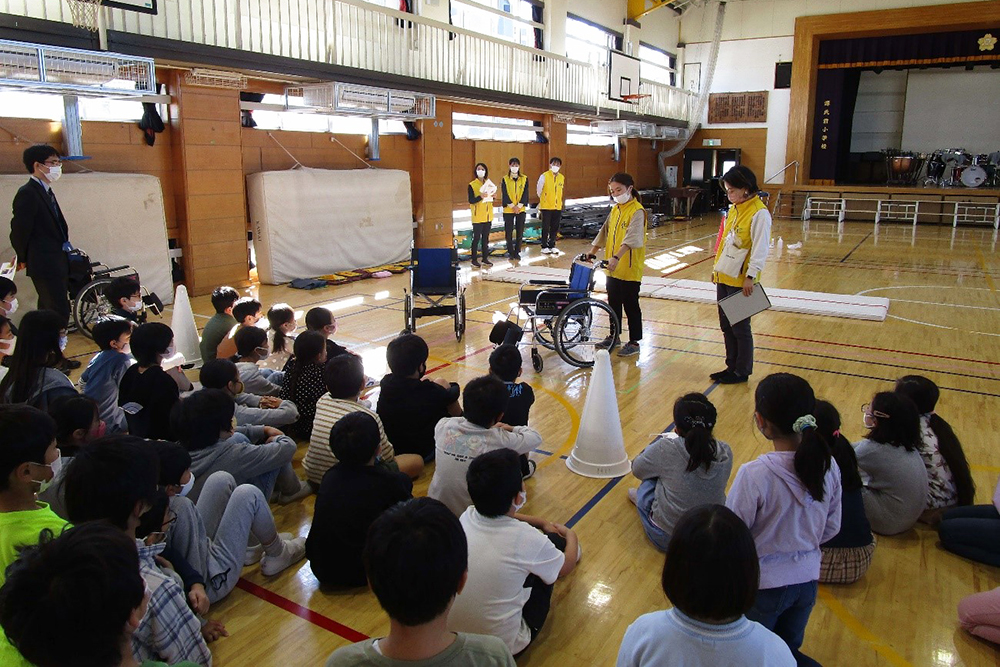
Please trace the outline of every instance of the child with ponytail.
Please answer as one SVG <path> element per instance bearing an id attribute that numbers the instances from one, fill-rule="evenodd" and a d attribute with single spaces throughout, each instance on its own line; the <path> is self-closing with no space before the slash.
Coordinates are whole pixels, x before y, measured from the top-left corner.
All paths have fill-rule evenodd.
<path id="1" fill-rule="evenodd" d="M 725 504 L 746 523 L 754 538 L 760 563 L 760 584 L 754 605 L 746 615 L 774 632 L 786 642 L 799 664 L 818 664 L 799 651 L 817 594 L 821 563 L 821 544 L 836 536 L 841 526 L 841 478 L 839 468 L 832 459 L 830 446 L 817 429 L 814 392 L 806 380 L 794 375 L 779 372 L 764 378 L 756 388 L 754 420 L 756 427 L 772 444 L 775 451 L 766 453 L 739 468 Z"/>
<path id="2" fill-rule="evenodd" d="M 673 407 L 674 433 L 660 436 L 632 462 L 632 474 L 642 482 L 638 489 L 629 489 L 628 497 L 637 506 L 640 520 L 649 539 L 657 549 L 665 552 L 676 522 L 688 509 L 705 504 L 722 504 L 725 500 L 725 488 L 732 470 L 733 458 L 729 445 L 713 438 L 712 431 L 717 419 L 717 409 L 702 393 L 691 393 L 678 398 Z"/>
<path id="3" fill-rule="evenodd" d="M 292 334 L 297 326 L 295 312 L 288 304 L 278 303 L 269 308 L 266 315 L 268 322 L 268 341 L 269 355 L 257 364 L 262 368 L 281 371 L 293 353 L 293 345 L 295 338 Z"/>
<path id="4" fill-rule="evenodd" d="M 895 391 L 911 399 L 916 406 L 920 417 L 920 438 L 918 449 L 928 474 L 929 489 L 926 510 L 920 520 L 928 523 L 937 524 L 944 509 L 956 506 L 968 506 L 974 504 L 975 486 L 961 443 L 948 423 L 934 411 L 941 392 L 936 384 L 928 378 L 917 375 L 907 375 L 897 381 Z"/>

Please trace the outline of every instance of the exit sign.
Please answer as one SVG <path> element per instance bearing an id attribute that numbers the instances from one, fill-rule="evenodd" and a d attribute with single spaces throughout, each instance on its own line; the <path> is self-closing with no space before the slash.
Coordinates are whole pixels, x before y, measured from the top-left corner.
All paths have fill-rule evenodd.
<path id="1" fill-rule="evenodd" d="M 717 147 L 722 145 L 721 139 L 703 139 L 703 146 L 710 147 Z"/>

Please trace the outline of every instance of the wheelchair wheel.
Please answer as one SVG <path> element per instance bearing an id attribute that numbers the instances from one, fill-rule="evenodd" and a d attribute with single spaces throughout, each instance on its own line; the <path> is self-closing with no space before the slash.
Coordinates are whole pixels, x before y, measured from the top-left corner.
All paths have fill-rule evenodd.
<path id="1" fill-rule="evenodd" d="M 92 281 L 81 289 L 75 299 L 73 311 L 73 316 L 77 329 L 87 337 L 92 338 L 92 329 L 97 322 L 110 314 L 112 306 L 104 295 L 105 289 L 112 279 L 108 277 L 103 277 Z"/>
<path id="2" fill-rule="evenodd" d="M 610 307 L 602 301 L 586 298 L 572 302 L 561 311 L 553 327 L 554 338 L 557 352 L 562 359 L 572 365 L 583 368 L 593 366 L 598 345 L 609 337 L 614 338 L 619 334 L 620 326 L 616 316 Z"/>
<path id="3" fill-rule="evenodd" d="M 543 360 L 537 349 L 532 348 L 531 353 L 531 360 L 533 369 L 537 372 L 542 372 L 544 364 L 543 365 Z"/>
<path id="4" fill-rule="evenodd" d="M 458 292 L 456 299 L 456 308 L 454 324 L 455 328 L 455 336 L 458 341 L 462 341 L 466 326 L 466 307 L 464 290 Z"/>
<path id="5" fill-rule="evenodd" d="M 542 319 L 538 318 L 534 319 L 533 324 L 535 327 L 535 340 L 544 347 L 551 350 L 555 350 L 556 346 L 553 334 L 553 328 L 555 323 L 556 317 Z M 541 327 L 539 324 L 541 321 Z"/>

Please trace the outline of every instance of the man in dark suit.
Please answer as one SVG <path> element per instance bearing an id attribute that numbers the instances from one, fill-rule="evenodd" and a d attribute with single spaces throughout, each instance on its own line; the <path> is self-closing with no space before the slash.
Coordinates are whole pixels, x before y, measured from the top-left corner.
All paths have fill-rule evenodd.
<path id="1" fill-rule="evenodd" d="M 31 176 L 28 182 L 19 189 L 13 200 L 10 238 L 11 244 L 18 257 L 19 269 L 25 269 L 38 294 L 38 308 L 51 310 L 59 314 L 68 325 L 70 314 L 68 295 L 69 266 L 67 252 L 70 248 L 68 226 L 50 186 L 61 176 L 62 164 L 57 150 L 49 145 L 39 144 L 27 148 L 23 154 L 24 165 Z M 64 363 L 68 368 L 79 367 L 80 362 L 66 359 Z"/>

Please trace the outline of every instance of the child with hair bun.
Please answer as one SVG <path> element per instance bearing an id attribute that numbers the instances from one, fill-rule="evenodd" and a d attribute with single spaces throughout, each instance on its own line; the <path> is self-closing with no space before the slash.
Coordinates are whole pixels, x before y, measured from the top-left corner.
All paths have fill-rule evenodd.
<path id="1" fill-rule="evenodd" d="M 772 444 L 775 449 L 740 467 L 732 484 L 726 503 L 746 524 L 754 538 L 760 563 L 760 585 L 753 607 L 746 615 L 779 635 L 790 648 L 798 664 L 819 664 L 800 652 L 810 614 L 816 600 L 821 563 L 821 545 L 837 535 L 841 527 L 841 473 L 832 456 L 830 447 L 817 428 L 815 395 L 807 380 L 791 374 L 779 373 L 767 377 L 756 387 L 754 420 L 757 428 Z"/>
<path id="2" fill-rule="evenodd" d="M 632 463 L 632 475 L 643 481 L 637 489 L 629 489 L 628 497 L 635 504 L 646 535 L 657 549 L 665 552 L 675 524 L 686 510 L 705 504 L 722 504 L 725 500 L 725 488 L 732 470 L 733 458 L 729 445 L 714 438 L 712 432 L 717 419 L 716 407 L 702 393 L 691 393 L 678 398 L 673 407 L 674 433 L 662 435 L 647 447 Z"/>

